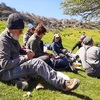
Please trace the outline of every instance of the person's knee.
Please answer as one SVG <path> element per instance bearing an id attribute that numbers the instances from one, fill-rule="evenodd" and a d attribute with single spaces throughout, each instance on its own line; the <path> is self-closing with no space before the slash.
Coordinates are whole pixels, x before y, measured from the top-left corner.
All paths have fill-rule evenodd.
<path id="1" fill-rule="evenodd" d="M 44 61 L 44 62 L 49 63 L 50 61 L 50 60 L 49 56 L 45 55 L 38 58 Z"/>
<path id="2" fill-rule="evenodd" d="M 38 57 L 43 60 L 49 59 L 49 56 L 45 55 L 43 56 Z"/>
<path id="3" fill-rule="evenodd" d="M 65 55 L 61 53 L 58 55 L 63 58 L 65 57 Z"/>
<path id="4" fill-rule="evenodd" d="M 66 49 L 62 49 L 62 50 L 63 53 L 67 53 L 69 51 Z"/>

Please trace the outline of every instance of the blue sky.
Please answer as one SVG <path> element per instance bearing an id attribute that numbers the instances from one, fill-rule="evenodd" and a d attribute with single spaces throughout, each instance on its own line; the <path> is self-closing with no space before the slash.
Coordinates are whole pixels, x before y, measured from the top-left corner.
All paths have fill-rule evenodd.
<path id="1" fill-rule="evenodd" d="M 80 17 L 78 16 L 72 17 L 67 15 L 63 15 L 63 9 L 61 9 L 60 2 L 65 1 L 63 0 L 0 0 L 0 4 L 2 2 L 6 3 L 6 5 L 7 5 L 14 8 L 19 11 L 22 11 L 36 14 L 37 15 L 44 16 L 50 18 L 64 19 L 62 18 L 70 19 L 75 18 L 76 19 L 80 19 Z"/>

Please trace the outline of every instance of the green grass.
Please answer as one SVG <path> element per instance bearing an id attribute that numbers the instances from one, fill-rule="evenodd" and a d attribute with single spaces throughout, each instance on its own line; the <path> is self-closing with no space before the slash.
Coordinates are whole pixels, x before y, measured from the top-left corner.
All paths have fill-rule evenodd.
<path id="1" fill-rule="evenodd" d="M 32 93 L 32 97 L 23 97 L 24 93 L 25 95 L 27 91 L 18 90 L 17 88 L 13 86 L 9 83 L 8 84 L 1 82 L 0 83 L 0 100 L 100 100 L 100 79 L 94 78 L 90 78 L 92 77 L 87 76 L 83 69 L 81 70 L 83 71 L 79 71 L 78 70 L 79 74 L 76 74 L 69 72 L 64 71 L 63 73 L 67 74 L 69 77 L 74 78 L 74 77 L 79 79 L 81 80 L 81 84 L 78 89 L 77 89 L 70 93 L 64 92 L 59 91 L 45 81 L 43 80 L 45 79 L 40 78 L 35 81 L 31 81 L 30 84 L 29 91 L 33 92 Z M 100 38 L 100 30 L 91 30 L 87 29 L 71 28 L 67 28 L 69 29 L 65 29 L 61 31 L 60 30 L 61 37 L 62 35 L 63 43 L 64 47 L 68 48 L 70 50 L 71 48 L 74 44 L 76 42 L 79 40 L 80 35 L 82 35 L 82 32 L 86 32 L 87 37 L 88 36 L 92 36 L 94 40 L 94 41 L 99 42 Z M 51 43 L 52 38 L 53 36 L 53 32 L 48 32 L 43 39 L 45 43 Z M 44 85 L 45 89 L 43 90 L 38 90 L 40 91 L 35 90 L 35 86 L 39 83 L 38 82 L 42 83 Z M 1 33 L 4 29 L 6 25 L 5 22 L 0 22 L 0 31 Z M 22 35 L 19 41 L 20 41 L 21 45 L 23 44 L 22 37 Z M 26 29 L 26 27 L 24 31 L 25 33 Z M 69 35 L 71 36 L 68 36 Z"/>

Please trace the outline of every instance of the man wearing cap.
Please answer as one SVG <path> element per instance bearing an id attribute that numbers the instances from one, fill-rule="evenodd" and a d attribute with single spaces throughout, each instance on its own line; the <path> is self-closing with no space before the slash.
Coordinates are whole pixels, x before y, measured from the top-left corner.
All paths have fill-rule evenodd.
<path id="1" fill-rule="evenodd" d="M 28 31 L 24 34 L 23 38 L 24 46 L 26 46 L 26 44 L 29 38 L 33 35 L 35 30 L 34 26 L 30 23 L 28 25 Z"/>
<path id="2" fill-rule="evenodd" d="M 66 80 L 66 79 L 62 77 L 47 64 L 42 60 L 40 59 L 33 59 L 33 58 L 35 55 L 35 53 L 31 51 L 29 51 L 25 52 L 23 49 L 22 51 L 18 41 L 19 36 L 21 35 L 24 28 L 24 23 L 22 18 L 18 13 L 14 13 L 10 15 L 9 16 L 7 22 L 7 29 L 3 32 L 0 35 L 0 80 L 5 81 L 10 81 L 16 79 L 17 79 L 30 75 L 36 76 L 38 75 L 42 77 L 48 82 L 54 86 L 58 89 L 67 91 L 68 90 L 72 90 L 77 88 L 80 82 L 78 79 L 72 79 Z M 22 81 L 18 83 L 20 83 L 20 87 L 19 88 L 23 89 L 27 88 L 25 87 L 28 83 L 23 87 L 24 82 Z"/>
<path id="3" fill-rule="evenodd" d="M 78 47 L 79 50 L 82 46 L 82 43 L 83 39 L 87 36 L 83 35 L 80 37 L 80 41 L 79 41 L 75 44 L 71 50 L 71 54 L 73 52 L 76 47 Z"/>
<path id="4" fill-rule="evenodd" d="M 86 37 L 83 41 L 83 47 L 82 47 L 77 51 L 76 56 L 78 55 L 80 57 L 81 61 L 86 73 L 88 73 L 86 74 L 92 77 L 100 77 L 100 50 L 97 48 L 99 47 L 93 46 L 93 39 L 90 37 Z"/>

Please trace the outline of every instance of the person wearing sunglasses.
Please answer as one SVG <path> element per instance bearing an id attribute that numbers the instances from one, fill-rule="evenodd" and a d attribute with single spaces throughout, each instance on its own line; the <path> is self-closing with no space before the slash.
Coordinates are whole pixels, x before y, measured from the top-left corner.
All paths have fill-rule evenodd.
<path id="1" fill-rule="evenodd" d="M 37 32 L 31 36 L 28 41 L 26 45 L 26 49 L 29 49 L 33 51 L 34 53 L 35 51 L 35 58 L 39 58 L 43 60 L 47 63 L 50 63 L 50 59 L 49 55 L 46 54 L 43 50 L 43 43 L 42 39 L 45 34 L 47 31 L 47 30 L 43 24 L 38 24 L 35 30 Z"/>

